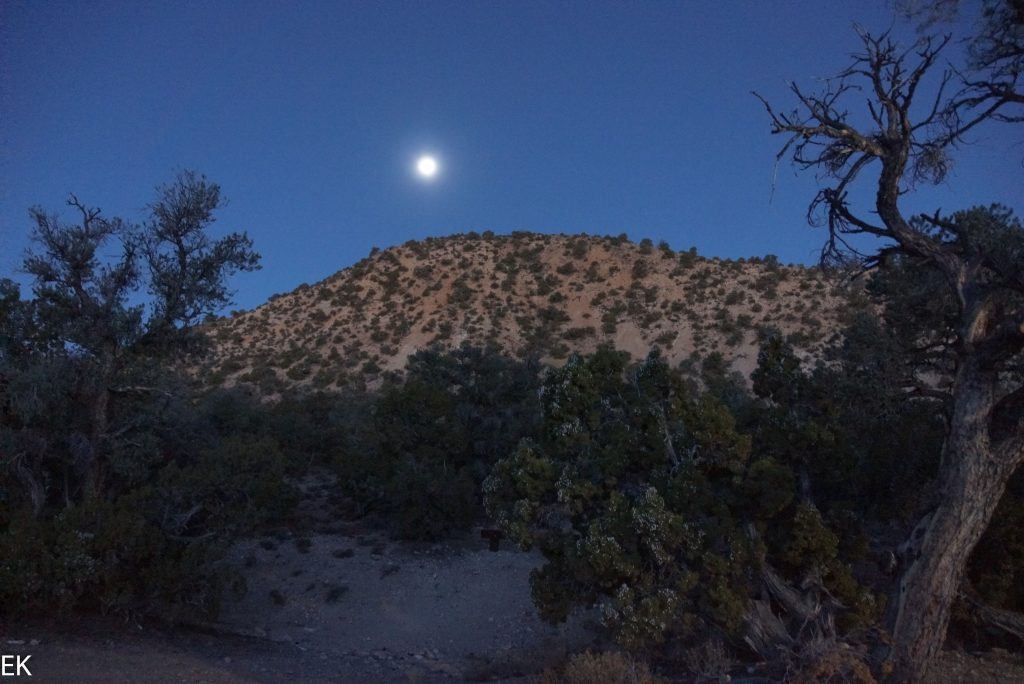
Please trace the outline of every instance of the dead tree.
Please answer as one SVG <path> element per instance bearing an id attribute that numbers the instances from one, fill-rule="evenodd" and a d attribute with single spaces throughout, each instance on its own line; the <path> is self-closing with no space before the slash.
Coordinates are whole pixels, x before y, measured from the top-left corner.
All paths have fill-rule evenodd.
<path id="1" fill-rule="evenodd" d="M 877 37 L 861 32 L 864 51 L 820 92 L 808 94 L 792 83 L 797 108 L 785 114 L 764 100 L 774 133 L 790 137 L 777 158 L 791 157 L 797 167 L 815 170 L 831 181 L 813 199 L 807 214 L 812 223 L 828 228 L 821 256 L 824 263 L 857 261 L 869 268 L 889 255 L 914 260 L 937 272 L 957 303 L 958 314 L 948 352 L 955 369 L 947 398 L 948 426 L 940 467 L 940 496 L 918 527 L 920 533 L 911 543 L 892 626 L 892 662 L 895 681 L 919 681 L 941 646 L 970 553 L 985 530 L 1011 474 L 1024 460 L 1024 386 L 1007 378 L 1007 370 L 1024 351 L 1024 233 L 1017 222 L 996 226 L 938 216 L 907 217 L 901 209 L 901 197 L 920 182 L 941 182 L 949 169 L 951 154 L 967 132 L 988 121 L 1012 121 L 1018 88 L 1002 71 L 999 88 L 986 88 L 984 78 L 965 79 L 952 69 L 938 75 L 933 68 L 949 39 L 925 38 L 903 51 L 886 35 Z M 856 207 L 848 192 L 859 181 L 872 182 L 876 190 L 872 207 Z M 854 114 L 846 108 L 867 95 L 865 108 Z"/>

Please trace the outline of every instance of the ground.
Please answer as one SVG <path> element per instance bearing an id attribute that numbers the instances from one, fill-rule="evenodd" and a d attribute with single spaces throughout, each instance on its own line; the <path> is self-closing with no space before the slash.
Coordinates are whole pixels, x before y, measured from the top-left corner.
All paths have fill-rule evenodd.
<path id="1" fill-rule="evenodd" d="M 64 623 L 42 621 L 0 625 L 0 653 L 31 654 L 32 681 L 85 684 L 151 683 L 156 684 L 227 684 L 287 682 L 385 682 L 429 684 L 460 681 L 528 682 L 528 677 L 599 637 L 582 619 L 563 629 L 541 624 L 530 606 L 526 578 L 537 557 L 509 550 L 490 553 L 482 542 L 477 549 L 442 546 L 424 550 L 363 539 L 335 535 L 313 537 L 308 553 L 300 553 L 292 540 L 264 550 L 257 540 L 238 547 L 239 558 L 256 556 L 249 593 L 242 601 L 226 606 L 220 622 L 205 629 L 167 627 L 96 618 Z M 1003 651 L 976 654 L 946 651 L 933 679 L 934 684 L 1024 684 L 1024 657 Z M 333 585 L 349 587 L 333 601 L 326 600 Z M 275 586 L 286 601 L 281 606 L 268 594 Z M 332 552 L 350 550 L 354 555 L 336 558 Z M 765 684 L 765 680 L 750 678 L 747 682 Z"/>
<path id="2" fill-rule="evenodd" d="M 93 618 L 67 622 L 41 620 L 0 624 L 0 654 L 32 655 L 29 666 L 35 682 L 115 684 L 122 682 L 217 684 L 289 682 L 403 682 L 428 684 L 458 681 L 524 682 L 547 666 L 562 662 L 570 652 L 606 646 L 594 615 L 585 614 L 558 628 L 541 622 L 530 600 L 528 575 L 542 561 L 537 554 L 518 551 L 504 544 L 494 553 L 477 531 L 438 545 L 396 543 L 366 523 L 342 523 L 328 493 L 335 489 L 330 477 L 308 478 L 296 526 L 236 543 L 225 560 L 244 572 L 249 590 L 241 599 L 226 596 L 218 622 L 171 629 L 152 624 Z M 949 651 L 935 670 L 934 684 L 975 683 L 1024 683 L 1024 656 L 1001 651 L 976 654 Z M 766 680 L 749 677 L 745 682 L 763 684 Z"/>
<path id="3" fill-rule="evenodd" d="M 1 652 L 31 654 L 34 681 L 73 682 L 207 682 L 214 684 L 241 682 L 431 682 L 508 679 L 536 671 L 593 642 L 596 636 L 582 618 L 560 628 L 542 624 L 532 607 L 527 580 L 529 570 L 540 561 L 536 555 L 505 549 L 490 553 L 485 542 L 428 546 L 391 544 L 375 536 L 334 534 L 284 539 L 266 538 L 241 543 L 232 552 L 233 561 L 245 568 L 249 589 L 242 601 L 227 599 L 218 622 L 191 629 L 170 629 L 105 620 L 93 620 L 61 625 L 41 622 L 9 626 L 0 639 Z"/>

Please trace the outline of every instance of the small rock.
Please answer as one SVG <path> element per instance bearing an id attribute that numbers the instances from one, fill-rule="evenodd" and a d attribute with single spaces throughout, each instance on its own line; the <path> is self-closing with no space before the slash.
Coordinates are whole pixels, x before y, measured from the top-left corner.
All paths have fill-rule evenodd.
<path id="1" fill-rule="evenodd" d="M 224 657 L 223 660 L 224 663 L 229 664 L 232 662 L 232 658 L 230 657 Z"/>
<path id="2" fill-rule="evenodd" d="M 6 643 L 10 645 L 24 645 L 25 641 L 24 640 L 14 639 L 9 639 Z"/>

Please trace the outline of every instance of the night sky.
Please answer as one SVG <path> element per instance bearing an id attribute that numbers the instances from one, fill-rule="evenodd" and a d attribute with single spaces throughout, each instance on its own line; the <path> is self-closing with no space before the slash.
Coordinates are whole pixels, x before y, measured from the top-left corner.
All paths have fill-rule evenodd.
<path id="1" fill-rule="evenodd" d="M 231 204 L 221 212 L 218 230 L 247 230 L 263 256 L 263 271 L 235 277 L 237 308 L 252 308 L 272 294 L 324 278 L 379 248 L 418 238 L 476 230 L 626 234 L 726 258 L 776 253 L 784 262 L 814 263 L 824 235 L 805 223 L 805 209 L 816 188 L 814 175 L 780 165 L 772 195 L 774 156 L 783 140 L 770 136 L 768 118 L 751 89 L 788 108 L 787 80 L 794 79 L 807 89 L 846 66 L 858 43 L 853 22 L 877 32 L 894 25 L 896 35 L 915 35 L 886 2 L 434 2 L 2 2 L 0 13 L 0 275 L 15 275 L 27 245 L 29 205 L 60 211 L 69 191 L 110 214 L 141 222 L 156 187 L 184 168 L 198 169 L 220 185 Z M 948 182 L 908 197 L 909 210 L 956 209 L 999 201 L 1021 213 L 1024 148 L 1020 128 L 992 125 L 973 134 Z M 414 176 L 415 160 L 423 152 L 436 154 L 442 169 L 432 182 Z"/>

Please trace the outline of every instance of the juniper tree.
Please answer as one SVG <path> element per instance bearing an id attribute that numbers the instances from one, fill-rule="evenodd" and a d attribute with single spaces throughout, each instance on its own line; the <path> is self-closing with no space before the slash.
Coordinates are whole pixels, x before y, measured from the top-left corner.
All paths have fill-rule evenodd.
<path id="1" fill-rule="evenodd" d="M 193 346 L 195 326 L 205 315 L 214 313 L 231 300 L 226 280 L 232 273 L 257 269 L 259 257 L 245 233 L 233 233 L 215 239 L 208 232 L 222 203 L 219 186 L 190 171 L 183 171 L 172 182 L 158 188 L 155 201 L 149 205 L 150 218 L 140 227 L 115 217 L 109 217 L 72 195 L 67 202 L 76 219 L 69 223 L 37 206 L 31 209 L 33 243 L 22 269 L 33 278 L 34 299 L 24 303 L 12 296 L 3 321 L 9 336 L 0 360 L 6 362 L 4 374 L 8 383 L 27 385 L 27 395 L 50 395 L 61 404 L 64 423 L 56 434 L 41 433 L 35 443 L 41 455 L 63 449 L 72 463 L 64 463 L 64 501 L 69 504 L 80 496 L 91 501 L 102 498 L 112 450 L 133 430 L 130 416 L 115 414 L 114 403 L 157 392 L 159 388 L 134 381 L 166 363 L 171 356 Z M 66 366 L 59 385 L 27 381 L 26 368 L 51 369 Z M 38 488 L 45 474 L 22 458 L 22 479 L 29 489 Z M 17 327 L 18 320 L 30 315 L 33 325 Z M 75 473 L 82 473 L 81 485 L 76 484 Z"/>
<path id="2" fill-rule="evenodd" d="M 870 618 L 876 607 L 837 556 L 838 540 L 813 504 L 798 498 L 793 470 L 771 457 L 752 457 L 750 436 L 741 434 L 730 411 L 710 394 L 692 395 L 683 376 L 655 355 L 628 372 L 622 353 L 603 349 L 586 359 L 574 355 L 564 367 L 550 371 L 540 391 L 544 420 L 537 438 L 522 441 L 514 452 L 498 462 L 483 485 L 487 509 L 515 542 L 540 549 L 548 563 L 531 575 L 532 594 L 543 618 L 560 622 L 576 607 L 601 604 L 605 621 L 622 645 L 635 649 L 666 649 L 668 653 L 723 637 L 735 645 L 775 656 L 778 640 L 792 647 L 795 631 L 835 637 L 833 617 L 839 612 Z M 795 595 L 789 585 L 816 585 L 821 603 L 790 601 Z M 790 617 L 779 619 L 768 605 L 786 605 Z M 845 610 L 828 596 L 841 596 Z"/>
<path id="3" fill-rule="evenodd" d="M 781 113 L 764 100 L 774 133 L 789 137 L 778 158 L 789 155 L 799 168 L 816 170 L 831 181 L 814 197 L 808 215 L 812 222 L 828 228 L 821 259 L 826 263 L 858 261 L 869 269 L 888 258 L 906 259 L 934 277 L 952 305 L 944 336 L 919 341 L 926 351 L 938 347 L 947 357 L 952 378 L 947 391 L 916 381 L 909 391 L 937 396 L 947 407 L 948 428 L 942 451 L 937 497 L 908 542 L 897 608 L 892 626 L 894 679 L 902 681 L 918 681 L 942 646 L 951 610 L 969 555 L 984 531 L 1012 473 L 1024 459 L 1024 387 L 1011 370 L 1019 366 L 1024 345 L 1024 230 L 1001 208 L 979 209 L 946 216 L 939 214 L 908 216 L 901 198 L 919 183 L 944 181 L 952 162 L 951 153 L 968 132 L 989 121 L 1019 121 L 1019 60 L 998 60 L 962 76 L 948 69 L 929 92 L 927 81 L 949 39 L 924 38 L 905 51 L 888 37 L 861 33 L 863 49 L 850 66 L 813 95 L 792 84 L 797 108 Z M 854 205 L 849 192 L 860 182 L 871 182 L 876 190 L 870 208 Z M 849 109 L 866 93 L 865 109 Z M 868 247 L 872 238 L 882 245 Z"/>

